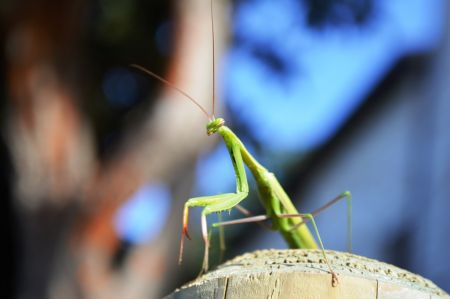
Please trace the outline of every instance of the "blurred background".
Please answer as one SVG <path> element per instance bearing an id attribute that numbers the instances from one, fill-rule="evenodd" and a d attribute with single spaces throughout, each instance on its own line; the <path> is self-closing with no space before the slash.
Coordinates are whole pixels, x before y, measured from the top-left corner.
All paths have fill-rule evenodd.
<path id="1" fill-rule="evenodd" d="M 233 191 L 236 187 L 231 162 L 220 136 L 206 137 L 206 119 L 197 107 L 169 88 L 128 66 L 135 62 L 163 76 L 198 100 L 208 112 L 212 113 L 212 48 L 209 0 L 157 1 L 129 0 L 62 1 L 44 0 L 5 0 L 0 3 L 1 87 L 0 187 L 7 224 L 4 259 L 8 275 L 4 283 L 6 298 L 158 298 L 198 275 L 203 253 L 198 209 L 192 209 L 190 224 L 192 240 L 186 243 L 183 265 L 177 266 L 182 207 L 188 197 Z M 346 189 L 353 193 L 353 237 L 355 253 L 388 262 L 425 276 L 450 292 L 450 130 L 450 56 L 449 5 L 446 0 L 383 1 L 365 0 L 214 0 L 216 55 L 216 116 L 222 116 L 261 163 L 276 174 L 301 212 L 311 212 Z M 227 259 L 250 250 L 287 247 L 280 236 L 253 223 L 226 227 Z M 316 218 L 326 249 L 346 250 L 346 210 L 342 201 Z M 264 213 L 258 200 L 254 183 L 250 178 L 251 194 L 242 204 L 254 214 Z M 212 230 L 211 266 L 219 264 L 217 232 Z M 242 217 L 233 211 L 226 219 Z M 209 223 L 218 220 L 212 214 Z"/>

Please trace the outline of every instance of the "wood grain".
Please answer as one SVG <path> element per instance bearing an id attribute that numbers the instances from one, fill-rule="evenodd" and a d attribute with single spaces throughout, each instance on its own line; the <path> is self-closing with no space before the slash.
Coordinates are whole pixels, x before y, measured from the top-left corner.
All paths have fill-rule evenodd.
<path id="1" fill-rule="evenodd" d="M 263 250 L 245 254 L 223 264 L 217 269 L 206 274 L 176 290 L 166 298 L 255 298 L 375 298 L 379 299 L 410 298 L 450 298 L 450 296 L 432 282 L 420 276 L 386 263 L 348 253 L 330 251 L 326 251 L 334 271 L 338 274 L 339 282 L 335 288 L 331 284 L 331 276 L 319 250 Z"/>

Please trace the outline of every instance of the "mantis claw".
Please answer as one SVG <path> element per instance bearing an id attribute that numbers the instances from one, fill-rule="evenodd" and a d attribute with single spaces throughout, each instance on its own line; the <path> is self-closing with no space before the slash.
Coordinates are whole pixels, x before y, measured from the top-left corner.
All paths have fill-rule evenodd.
<path id="1" fill-rule="evenodd" d="M 183 253 L 184 245 L 184 239 L 185 235 L 190 241 L 191 239 L 191 237 L 190 237 L 188 232 L 187 225 L 185 226 L 184 224 L 181 235 L 180 248 L 179 255 L 178 264 L 181 264 L 182 262 Z"/>
<path id="2" fill-rule="evenodd" d="M 183 233 L 182 231 L 183 237 L 185 236 L 190 240 L 192 240 L 188 232 L 188 228 L 187 227 L 183 227 Z"/>

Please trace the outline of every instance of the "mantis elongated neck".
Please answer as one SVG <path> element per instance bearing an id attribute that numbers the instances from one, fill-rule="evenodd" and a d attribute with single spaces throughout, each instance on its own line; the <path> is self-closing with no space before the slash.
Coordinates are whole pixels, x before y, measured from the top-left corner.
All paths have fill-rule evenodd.
<path id="1" fill-rule="evenodd" d="M 245 163 L 255 177 L 259 177 L 261 171 L 267 171 L 267 169 L 262 166 L 250 153 L 242 142 L 231 130 L 231 129 L 224 125 L 224 126 L 220 127 L 217 132 L 222 136 L 226 145 L 230 149 L 233 144 L 238 143 L 240 148 L 242 157 Z"/>

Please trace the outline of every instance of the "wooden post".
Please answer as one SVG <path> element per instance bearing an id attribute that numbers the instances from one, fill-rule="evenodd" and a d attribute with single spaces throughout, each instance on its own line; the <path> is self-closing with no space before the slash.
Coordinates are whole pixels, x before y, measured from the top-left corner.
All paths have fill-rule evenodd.
<path id="1" fill-rule="evenodd" d="M 331 275 L 319 250 L 263 250 L 245 254 L 223 264 L 217 269 L 206 274 L 176 290 L 165 298 L 167 299 L 182 298 L 246 298 L 328 298 L 375 298 L 379 299 L 396 298 L 425 298 L 429 299 L 450 298 L 450 296 L 432 282 L 420 276 L 394 266 L 371 259 L 343 252 L 325 251 L 334 271 L 338 274 L 339 284 L 334 288 L 331 283 Z"/>

